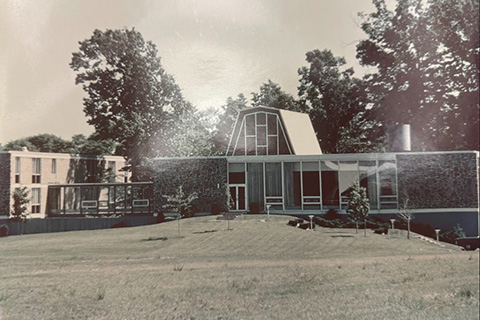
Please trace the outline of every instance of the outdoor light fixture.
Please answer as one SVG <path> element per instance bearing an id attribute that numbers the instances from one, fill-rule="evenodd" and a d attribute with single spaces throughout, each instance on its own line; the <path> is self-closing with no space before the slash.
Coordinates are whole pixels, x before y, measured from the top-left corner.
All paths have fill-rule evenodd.
<path id="1" fill-rule="evenodd" d="M 308 216 L 310 219 L 310 229 L 313 230 L 313 223 L 312 218 L 313 220 L 314 215 L 308 215 Z"/>
<path id="2" fill-rule="evenodd" d="M 439 241 L 439 233 L 441 229 L 435 229 L 436 237 L 437 244 Z"/>
<path id="3" fill-rule="evenodd" d="M 268 205 L 267 206 L 267 221 L 269 221 L 269 210 L 271 206 L 270 204 Z"/>

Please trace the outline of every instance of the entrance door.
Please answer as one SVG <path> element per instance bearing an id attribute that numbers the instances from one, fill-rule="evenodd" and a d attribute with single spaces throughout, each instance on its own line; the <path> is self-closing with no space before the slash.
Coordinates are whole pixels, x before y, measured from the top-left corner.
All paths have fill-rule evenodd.
<path id="1" fill-rule="evenodd" d="M 230 205 L 230 209 L 234 211 L 239 211 L 244 210 L 246 209 L 245 205 L 246 201 L 245 196 L 245 185 L 230 185 L 230 193 L 232 201 L 231 201 Z"/>

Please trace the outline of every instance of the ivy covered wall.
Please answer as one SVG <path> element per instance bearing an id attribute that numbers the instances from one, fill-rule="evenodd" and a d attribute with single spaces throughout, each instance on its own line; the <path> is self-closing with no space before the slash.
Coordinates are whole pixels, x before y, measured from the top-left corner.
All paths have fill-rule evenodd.
<path id="1" fill-rule="evenodd" d="M 197 193 L 198 199 L 194 201 L 194 208 L 195 212 L 212 212 L 212 206 L 219 206 L 221 211 L 227 211 L 228 205 L 227 166 L 227 162 L 225 158 L 217 157 L 213 158 L 204 158 L 180 159 L 176 158 L 166 159 L 156 159 L 154 165 L 154 195 L 155 211 L 160 212 L 164 211 L 163 206 L 166 202 L 163 195 L 169 195 L 174 194 L 179 186 L 182 186 L 185 194 Z"/>

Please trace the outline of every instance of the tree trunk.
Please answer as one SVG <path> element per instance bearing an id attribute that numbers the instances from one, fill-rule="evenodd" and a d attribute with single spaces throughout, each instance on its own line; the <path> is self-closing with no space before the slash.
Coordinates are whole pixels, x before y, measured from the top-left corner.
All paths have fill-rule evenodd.
<path id="1" fill-rule="evenodd" d="M 408 219 L 407 224 L 407 239 L 410 239 L 410 219 Z"/>
<path id="2" fill-rule="evenodd" d="M 365 218 L 364 221 L 364 237 L 366 237 L 367 222 Z"/>

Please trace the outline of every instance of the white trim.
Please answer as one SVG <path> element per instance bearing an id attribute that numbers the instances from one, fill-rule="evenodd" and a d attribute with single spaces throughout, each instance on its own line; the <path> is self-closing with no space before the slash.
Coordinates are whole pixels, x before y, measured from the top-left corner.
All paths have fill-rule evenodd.
<path id="1" fill-rule="evenodd" d="M 231 135 L 229 141 L 226 152 L 226 154 L 224 155 L 228 156 L 228 154 L 233 137 L 234 137 L 233 132 L 235 132 L 236 126 L 237 126 L 237 122 L 239 117 L 238 117 L 240 113 L 240 110 L 237 110 L 238 114 L 235 120 L 235 121 Z M 234 151 L 233 150 L 232 155 L 234 155 Z M 237 137 L 237 141 L 238 143 L 238 139 Z"/>

